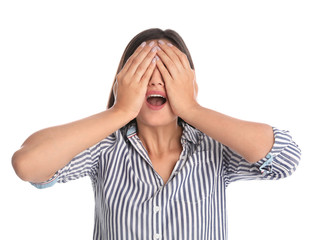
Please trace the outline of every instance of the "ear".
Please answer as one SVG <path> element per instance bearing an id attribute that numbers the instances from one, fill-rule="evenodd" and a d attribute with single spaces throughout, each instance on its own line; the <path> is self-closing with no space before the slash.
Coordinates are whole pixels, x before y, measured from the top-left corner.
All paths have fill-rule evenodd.
<path id="1" fill-rule="evenodd" d="M 117 95 L 117 80 L 116 80 L 113 86 L 113 94 L 115 99 L 114 103 L 116 101 Z"/>
<path id="2" fill-rule="evenodd" d="M 194 83 L 195 97 L 199 96 L 198 95 L 198 86 L 196 80 L 195 70 L 193 70 L 194 76 Z"/>

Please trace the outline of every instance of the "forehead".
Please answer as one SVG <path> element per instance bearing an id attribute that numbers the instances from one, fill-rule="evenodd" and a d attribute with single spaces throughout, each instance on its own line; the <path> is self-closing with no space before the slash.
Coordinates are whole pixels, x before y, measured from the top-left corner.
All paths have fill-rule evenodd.
<path id="1" fill-rule="evenodd" d="M 154 44 L 158 44 L 158 41 L 161 40 L 165 42 L 166 43 L 171 43 L 171 41 L 167 39 L 163 38 L 159 39 L 155 39 L 147 40 L 146 43 L 148 44 L 153 41 L 156 43 Z"/>

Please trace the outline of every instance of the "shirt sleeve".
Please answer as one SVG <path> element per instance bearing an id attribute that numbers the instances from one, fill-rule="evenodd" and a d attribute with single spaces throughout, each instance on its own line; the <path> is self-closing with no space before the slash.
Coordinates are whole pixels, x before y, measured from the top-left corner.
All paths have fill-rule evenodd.
<path id="1" fill-rule="evenodd" d="M 113 142 L 111 136 L 102 141 L 80 153 L 71 160 L 66 166 L 61 169 L 57 171 L 53 177 L 47 181 L 39 183 L 30 183 L 35 187 L 40 189 L 47 188 L 52 186 L 56 183 L 65 183 L 69 181 L 78 179 L 86 176 L 90 176 L 91 180 L 95 181 L 97 177 L 99 164 L 100 155 L 103 150 Z"/>
<path id="2" fill-rule="evenodd" d="M 298 146 L 293 140 L 289 132 L 273 128 L 274 136 L 274 143 L 272 148 L 270 152 L 264 158 L 259 161 L 255 163 L 249 163 L 241 156 L 226 146 L 223 146 L 224 173 L 226 182 L 226 186 L 227 185 L 232 182 L 241 180 L 269 179 L 274 180 L 284 178 L 291 175 L 296 169 L 300 161 L 301 151 Z"/>

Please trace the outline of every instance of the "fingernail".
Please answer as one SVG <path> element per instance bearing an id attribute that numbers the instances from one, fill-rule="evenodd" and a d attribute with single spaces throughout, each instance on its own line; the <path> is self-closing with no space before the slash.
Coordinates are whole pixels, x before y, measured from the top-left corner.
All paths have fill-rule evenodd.
<path id="1" fill-rule="evenodd" d="M 146 44 L 146 42 L 144 42 L 139 46 L 144 47 Z"/>
<path id="2" fill-rule="evenodd" d="M 161 50 L 158 46 L 154 46 L 156 47 L 152 48 L 151 52 L 152 51 L 153 52 L 157 52 L 155 51 Z"/>
<path id="3" fill-rule="evenodd" d="M 155 41 L 151 41 L 149 44 L 150 48 L 151 47 L 155 44 Z"/>
<path id="4" fill-rule="evenodd" d="M 166 44 L 170 47 L 174 46 L 170 43 L 168 43 Z"/>
<path id="5" fill-rule="evenodd" d="M 152 60 L 153 65 L 155 63 L 156 63 L 157 60 L 155 56 Z"/>
<path id="6" fill-rule="evenodd" d="M 158 40 L 158 42 L 162 45 L 164 45 L 166 43 L 162 40 Z"/>
<path id="7" fill-rule="evenodd" d="M 155 58 L 157 62 L 160 58 L 156 55 Z"/>

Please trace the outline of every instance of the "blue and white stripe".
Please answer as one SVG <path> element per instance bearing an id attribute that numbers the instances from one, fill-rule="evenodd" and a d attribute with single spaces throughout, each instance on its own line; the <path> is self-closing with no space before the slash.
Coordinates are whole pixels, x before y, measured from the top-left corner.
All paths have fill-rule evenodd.
<path id="1" fill-rule="evenodd" d="M 300 151 L 288 132 L 274 128 L 275 143 L 270 153 L 265 158 L 254 164 L 250 164 L 232 150 L 188 125 L 183 123 L 183 134 L 181 140 L 183 151 L 166 185 L 162 179 L 155 171 L 146 151 L 136 133 L 136 128 L 133 124 L 127 129 L 118 131 L 97 144 L 78 155 L 66 166 L 57 172 L 55 176 L 47 182 L 48 186 L 55 182 L 65 182 L 89 175 L 93 184 L 95 199 L 95 217 L 94 240 L 117 239 L 190 239 L 194 240 L 211 239 L 222 240 L 227 238 L 226 199 L 226 187 L 232 182 L 239 180 L 264 179 L 279 179 L 291 175 L 298 165 L 300 158 Z M 44 183 L 34 186 L 45 187 Z"/>

